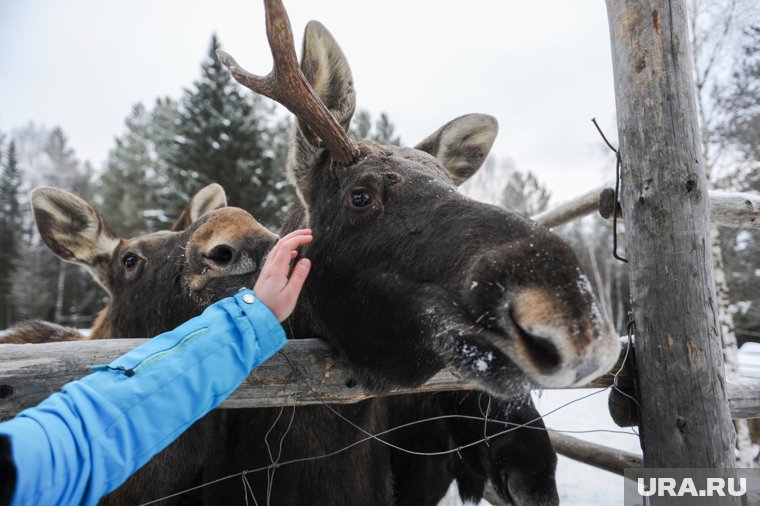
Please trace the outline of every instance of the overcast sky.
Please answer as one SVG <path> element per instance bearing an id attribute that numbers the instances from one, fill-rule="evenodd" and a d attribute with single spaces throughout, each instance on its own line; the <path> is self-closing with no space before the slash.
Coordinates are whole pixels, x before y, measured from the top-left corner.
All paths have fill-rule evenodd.
<path id="1" fill-rule="evenodd" d="M 611 156 L 600 149 L 600 140 L 589 119 L 595 116 L 616 144 L 613 85 L 608 28 L 604 2 L 593 0 L 543 0 L 539 2 L 504 0 L 437 1 L 402 0 L 286 0 L 298 47 L 305 23 L 316 18 L 328 27 L 343 48 L 352 67 L 360 108 L 388 113 L 404 143 L 412 145 L 455 116 L 472 112 L 490 113 L 498 119 L 501 129 L 493 151 L 500 158 L 512 158 L 519 169 L 532 171 L 551 188 L 555 201 L 565 200 L 611 177 Z M 48 126 L 61 125 L 78 155 L 100 168 L 133 103 L 151 104 L 158 95 L 176 98 L 196 79 L 212 33 L 216 31 L 224 47 L 249 71 L 264 74 L 272 67 L 264 30 L 264 12 L 260 1 L 134 0 L 119 2 L 91 0 L 0 0 L 0 131 L 7 132 L 33 121 Z"/>

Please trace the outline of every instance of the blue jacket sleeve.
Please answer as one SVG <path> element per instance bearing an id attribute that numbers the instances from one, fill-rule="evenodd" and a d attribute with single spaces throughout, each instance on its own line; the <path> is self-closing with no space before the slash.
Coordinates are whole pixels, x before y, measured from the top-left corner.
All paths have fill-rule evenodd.
<path id="1" fill-rule="evenodd" d="M 37 406 L 23 411 L 15 418 L 0 425 L 0 435 L 8 435 L 17 474 L 13 505 L 32 504 L 95 504 L 100 498 L 113 490 L 196 421 L 222 402 L 246 379 L 252 369 L 270 357 L 286 343 L 285 332 L 267 307 L 256 298 L 249 289 L 210 306 L 199 316 L 127 353 L 99 371 L 67 385 Z"/>

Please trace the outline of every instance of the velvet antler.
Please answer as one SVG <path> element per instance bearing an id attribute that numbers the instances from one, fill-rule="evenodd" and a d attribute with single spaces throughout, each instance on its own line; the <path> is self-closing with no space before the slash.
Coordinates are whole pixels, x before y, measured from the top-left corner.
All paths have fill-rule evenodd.
<path id="1" fill-rule="evenodd" d="M 274 62 L 273 70 L 266 76 L 262 77 L 250 73 L 238 65 L 236 61 L 226 52 L 218 50 L 217 55 L 222 63 L 226 66 L 237 81 L 255 92 L 270 98 L 286 107 L 318 135 L 335 160 L 345 164 L 350 163 L 358 157 L 359 150 L 313 89 L 300 69 L 295 51 L 294 40 L 289 19 L 281 0 L 264 0 L 266 15 L 266 30 Z"/>

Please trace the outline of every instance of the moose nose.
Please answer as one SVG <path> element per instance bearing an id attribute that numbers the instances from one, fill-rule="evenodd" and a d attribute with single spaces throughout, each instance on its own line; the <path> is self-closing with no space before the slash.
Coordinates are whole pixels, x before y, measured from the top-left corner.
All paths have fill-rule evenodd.
<path id="1" fill-rule="evenodd" d="M 550 374 L 556 371 L 563 363 L 563 358 L 561 353 L 555 344 L 550 338 L 539 336 L 532 333 L 521 327 L 513 319 L 513 322 L 519 331 L 515 333 L 514 337 L 520 341 L 527 358 L 537 370 L 541 374 Z"/>
<path id="2" fill-rule="evenodd" d="M 218 244 L 210 249 L 204 256 L 205 258 L 209 260 L 212 266 L 222 268 L 226 267 L 231 263 L 236 260 L 239 254 L 237 250 L 231 246 L 226 244 Z"/>

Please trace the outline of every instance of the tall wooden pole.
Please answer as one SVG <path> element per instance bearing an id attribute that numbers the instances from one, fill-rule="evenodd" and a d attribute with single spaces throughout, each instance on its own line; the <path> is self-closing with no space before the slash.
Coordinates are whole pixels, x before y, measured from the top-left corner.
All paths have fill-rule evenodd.
<path id="1" fill-rule="evenodd" d="M 734 468 L 734 432 L 728 408 L 717 315 L 717 302 L 708 228 L 709 203 L 697 116 L 685 5 L 681 0 L 607 0 L 613 59 L 620 150 L 623 164 L 622 202 L 628 248 L 632 304 L 637 327 L 637 363 L 642 406 L 641 433 L 645 467 L 679 467 Z"/>

